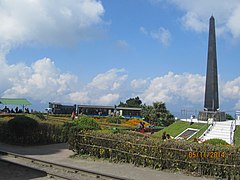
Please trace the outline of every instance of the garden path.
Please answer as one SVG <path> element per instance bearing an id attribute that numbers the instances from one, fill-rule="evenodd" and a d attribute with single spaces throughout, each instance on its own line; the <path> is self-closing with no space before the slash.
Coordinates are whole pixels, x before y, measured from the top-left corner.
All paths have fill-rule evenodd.
<path id="1" fill-rule="evenodd" d="M 195 180 L 210 179 L 203 177 L 195 177 L 184 174 L 181 172 L 170 172 L 154 170 L 149 168 L 137 167 L 131 164 L 121 163 L 109 163 L 108 161 L 100 160 L 78 159 L 68 158 L 75 153 L 68 149 L 68 145 L 64 143 L 60 144 L 45 145 L 39 146 L 17 146 L 0 143 L 0 150 L 8 151 L 11 152 L 42 160 L 48 161 L 60 164 L 74 166 L 80 168 L 89 169 L 87 170 L 97 171 L 108 174 L 112 174 L 118 176 L 130 178 L 130 179 L 143 180 L 149 179 L 154 180 L 169 180 L 173 179 L 184 180 Z M 37 178 L 40 179 L 42 178 Z"/>

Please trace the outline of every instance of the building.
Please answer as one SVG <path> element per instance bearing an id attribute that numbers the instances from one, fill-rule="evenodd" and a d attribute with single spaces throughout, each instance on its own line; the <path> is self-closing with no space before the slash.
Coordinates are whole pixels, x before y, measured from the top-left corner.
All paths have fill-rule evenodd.
<path id="1" fill-rule="evenodd" d="M 94 105 L 63 105 L 59 103 L 53 103 L 49 102 L 49 108 L 50 108 L 52 113 L 55 114 L 70 114 L 74 111 L 76 111 L 76 114 L 80 114 L 92 116 L 121 116 L 126 118 L 130 118 L 134 117 L 139 118 L 141 117 L 141 108 L 127 107 L 108 106 Z"/>

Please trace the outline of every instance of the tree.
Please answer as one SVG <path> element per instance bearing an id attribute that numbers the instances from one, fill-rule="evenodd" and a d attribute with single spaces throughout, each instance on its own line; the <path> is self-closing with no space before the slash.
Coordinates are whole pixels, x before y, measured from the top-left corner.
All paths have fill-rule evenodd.
<path id="1" fill-rule="evenodd" d="M 117 106 L 119 107 L 141 107 L 142 103 L 142 102 L 138 96 L 134 98 L 129 98 L 127 101 L 126 99 L 126 103 L 120 102 L 121 103 Z"/>
<path id="2" fill-rule="evenodd" d="M 144 105 L 142 108 L 142 115 L 145 119 L 147 121 L 152 124 L 159 126 L 168 126 L 174 122 L 174 117 L 167 109 L 165 103 L 161 102 L 154 102 L 152 106 L 148 106 Z"/>
<path id="3" fill-rule="evenodd" d="M 229 120 L 234 120 L 234 119 L 230 114 L 226 114 L 226 119 Z"/>

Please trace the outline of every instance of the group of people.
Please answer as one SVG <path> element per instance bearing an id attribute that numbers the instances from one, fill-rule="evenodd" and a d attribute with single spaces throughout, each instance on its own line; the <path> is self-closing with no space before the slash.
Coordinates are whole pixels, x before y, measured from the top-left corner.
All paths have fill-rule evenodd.
<path id="1" fill-rule="evenodd" d="M 18 108 L 17 106 L 14 111 L 13 107 L 11 110 L 6 106 L 1 110 L 1 112 L 6 113 L 23 113 L 23 110 Z M 26 113 L 30 113 L 29 109 L 27 108 L 25 108 L 24 111 Z"/>
<path id="2" fill-rule="evenodd" d="M 173 139 L 172 135 L 171 137 L 170 134 L 168 134 L 164 131 L 162 135 L 162 140 L 164 141 L 168 140 Z"/>

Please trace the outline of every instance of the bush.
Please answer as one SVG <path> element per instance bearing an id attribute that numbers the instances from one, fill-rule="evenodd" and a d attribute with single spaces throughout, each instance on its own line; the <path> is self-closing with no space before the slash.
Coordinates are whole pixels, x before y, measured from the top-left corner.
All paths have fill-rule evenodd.
<path id="1" fill-rule="evenodd" d="M 218 145 L 227 145 L 229 144 L 225 141 L 221 139 L 215 138 L 213 139 L 211 139 L 204 141 L 204 144 Z"/>
<path id="2" fill-rule="evenodd" d="M 15 134 L 17 136 L 28 136 L 32 134 L 35 131 L 39 124 L 37 121 L 29 117 L 23 116 L 15 116 L 13 119 L 9 120 L 7 124 L 8 124 L 9 130 Z"/>
<path id="3" fill-rule="evenodd" d="M 106 122 L 110 123 L 121 124 L 121 119 L 118 117 L 108 117 L 106 121 Z"/>
<path id="4" fill-rule="evenodd" d="M 69 147 L 78 154 L 86 154 L 100 158 L 109 158 L 110 161 L 117 162 L 123 162 L 132 163 L 138 166 L 147 166 L 152 167 L 155 169 L 181 169 L 197 175 L 210 175 L 215 176 L 218 180 L 219 178 L 230 179 L 239 179 L 240 175 L 239 167 L 240 161 L 239 151 L 233 147 L 220 146 L 216 146 L 209 144 L 201 144 L 182 141 L 177 141 L 173 140 L 163 141 L 146 136 L 135 132 L 123 133 L 120 134 L 109 131 L 108 133 L 100 131 L 89 131 L 83 132 L 83 131 L 72 136 L 69 142 Z"/>
<path id="5" fill-rule="evenodd" d="M 81 129 L 88 130 L 100 130 L 101 128 L 99 124 L 97 123 L 95 119 L 87 116 L 81 116 L 76 120 L 74 120 L 73 124 L 79 128 Z"/>
<path id="6" fill-rule="evenodd" d="M 36 116 L 41 120 L 46 120 L 46 119 L 43 113 L 39 112 L 35 112 L 32 114 Z"/>
<path id="7" fill-rule="evenodd" d="M 35 120 L 30 117 L 21 115 L 16 115 L 12 120 L 6 121 L 1 121 L 0 124 L 0 141 L 5 143 L 21 145 L 49 144 L 52 143 L 67 142 L 62 140 L 62 127 L 61 125 L 57 125 L 46 123 L 39 123 Z"/>
<path id="8" fill-rule="evenodd" d="M 64 122 L 63 128 L 61 134 L 61 138 L 63 142 L 67 142 L 69 138 L 69 134 L 71 130 L 71 128 L 75 126 L 76 125 L 72 123 L 74 122 L 66 122 L 65 124 Z"/>

